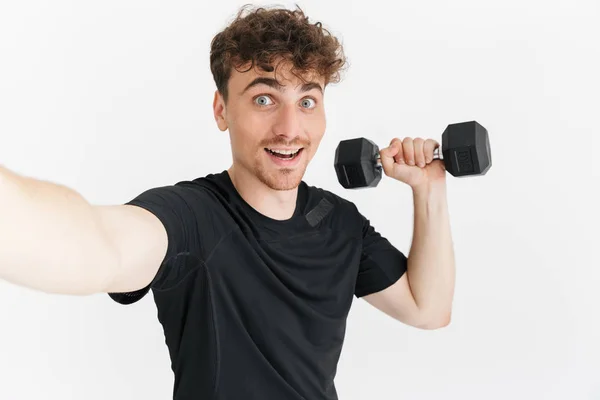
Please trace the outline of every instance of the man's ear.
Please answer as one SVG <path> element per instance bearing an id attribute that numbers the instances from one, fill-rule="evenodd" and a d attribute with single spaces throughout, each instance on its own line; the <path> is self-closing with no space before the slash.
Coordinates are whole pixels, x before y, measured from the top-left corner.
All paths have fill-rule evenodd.
<path id="1" fill-rule="evenodd" d="M 213 107 L 214 117 L 218 127 L 222 131 L 226 131 L 228 128 L 226 120 L 226 110 L 224 101 L 223 97 L 217 89 L 214 95 Z"/>

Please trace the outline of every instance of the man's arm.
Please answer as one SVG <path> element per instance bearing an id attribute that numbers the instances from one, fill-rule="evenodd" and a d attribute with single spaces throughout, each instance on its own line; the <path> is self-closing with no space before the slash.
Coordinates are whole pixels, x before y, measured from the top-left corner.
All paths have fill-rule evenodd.
<path id="1" fill-rule="evenodd" d="M 445 183 L 429 185 L 413 189 L 414 213 L 414 229 L 412 243 L 407 262 L 407 271 L 399 280 L 389 287 L 379 292 L 363 297 L 369 303 L 389 315 L 407 324 L 424 329 L 435 329 L 448 325 L 450 321 L 455 282 L 455 264 L 448 212 Z"/>
<path id="2" fill-rule="evenodd" d="M 407 277 L 416 303 L 426 319 L 438 323 L 447 324 L 450 319 L 455 283 L 455 262 L 450 227 L 445 184 L 440 184 L 413 190 L 414 206 L 414 235 L 408 259 L 408 266 Z"/>
<path id="3" fill-rule="evenodd" d="M 12 283 L 48 293 L 83 295 L 113 291 L 137 290 L 148 284 L 156 273 L 167 249 L 167 234 L 159 220 L 150 213 L 138 207 L 125 205 L 109 206 L 92 206 L 80 194 L 65 186 L 22 176 L 0 166 L 0 278 Z"/>

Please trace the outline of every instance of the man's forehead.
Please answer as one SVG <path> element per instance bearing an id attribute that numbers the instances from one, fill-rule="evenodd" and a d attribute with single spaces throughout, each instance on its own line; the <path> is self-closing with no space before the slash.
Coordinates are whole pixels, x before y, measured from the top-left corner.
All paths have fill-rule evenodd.
<path id="1" fill-rule="evenodd" d="M 265 83 L 279 90 L 294 89 L 304 86 L 304 90 L 310 85 L 309 91 L 314 86 L 319 86 L 322 91 L 324 88 L 325 81 L 324 77 L 313 71 L 291 73 L 291 66 L 286 65 L 282 66 L 278 66 L 276 70 L 270 71 L 266 71 L 256 66 L 249 70 L 247 66 L 232 70 L 231 80 L 235 82 L 241 92 L 249 88 L 247 86 L 253 83 Z"/>

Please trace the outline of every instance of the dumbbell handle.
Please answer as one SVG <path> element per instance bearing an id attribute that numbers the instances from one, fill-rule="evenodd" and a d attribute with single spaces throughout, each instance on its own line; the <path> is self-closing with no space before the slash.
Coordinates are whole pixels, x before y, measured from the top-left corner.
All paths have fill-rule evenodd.
<path id="1" fill-rule="evenodd" d="M 437 159 L 443 160 L 443 158 L 439 150 L 441 149 L 438 147 L 434 149 L 434 154 L 433 152 L 434 157 L 433 158 L 434 160 Z M 376 154 L 376 165 L 378 168 L 382 168 L 381 159 L 380 153 L 378 151 Z"/>

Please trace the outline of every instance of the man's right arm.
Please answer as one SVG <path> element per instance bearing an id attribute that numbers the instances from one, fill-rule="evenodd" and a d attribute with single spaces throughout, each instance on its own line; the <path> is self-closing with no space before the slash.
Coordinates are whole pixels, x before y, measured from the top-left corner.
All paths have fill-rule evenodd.
<path id="1" fill-rule="evenodd" d="M 147 286 L 155 276 L 166 253 L 168 241 L 166 230 L 160 220 L 147 210 L 133 205 L 96 206 L 89 204 L 78 192 L 62 185 L 22 176 L 0 165 L 0 279 L 22 286 L 48 293 L 82 295 L 101 293 L 134 291 Z"/>

